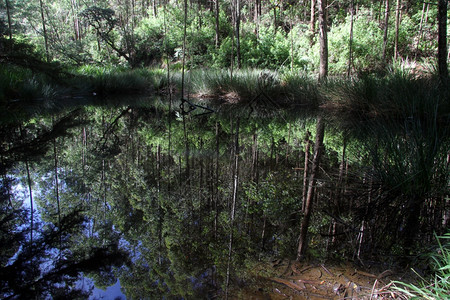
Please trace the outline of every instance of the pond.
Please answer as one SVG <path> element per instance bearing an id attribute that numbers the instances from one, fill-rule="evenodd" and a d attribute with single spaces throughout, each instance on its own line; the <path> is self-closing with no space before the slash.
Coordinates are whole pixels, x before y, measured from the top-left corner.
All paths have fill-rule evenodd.
<path id="1" fill-rule="evenodd" d="M 414 127 L 384 123 L 384 129 L 374 130 L 374 123 L 338 122 L 326 114 L 323 153 L 317 176 L 311 185 L 314 189 L 311 219 L 308 230 L 307 264 L 296 262 L 301 224 L 305 214 L 305 189 L 311 179 L 309 170 L 315 160 L 316 128 L 321 114 L 306 115 L 300 111 L 289 112 L 271 108 L 231 107 L 209 110 L 203 105 L 180 111 L 179 102 L 169 106 L 162 100 L 114 101 L 104 105 L 86 103 L 78 107 L 71 106 L 2 124 L 1 168 L 2 174 L 1 219 L 2 298 L 44 298 L 50 296 L 90 297 L 91 290 L 79 287 L 84 278 L 90 278 L 100 290 L 120 283 L 121 293 L 130 299 L 178 298 L 191 299 L 234 298 L 251 299 L 282 299 L 286 297 L 335 299 L 354 292 L 369 294 L 375 289 L 374 280 L 382 281 L 395 272 L 382 272 L 394 268 L 394 262 L 409 242 L 418 240 L 410 232 L 439 220 L 438 228 L 445 228 L 448 216 L 444 194 L 431 187 L 431 183 L 447 184 L 443 178 L 429 176 L 426 187 L 412 188 L 424 179 L 407 176 L 417 172 L 415 161 L 426 158 L 431 172 L 446 163 L 442 143 L 429 142 L 420 130 L 420 157 L 413 148 L 415 132 L 406 130 Z M 420 199 L 419 207 L 409 199 L 416 194 Z M 421 220 L 414 228 L 404 228 L 415 222 L 420 214 Z M 360 265 L 347 265 L 346 259 L 351 259 Z"/>

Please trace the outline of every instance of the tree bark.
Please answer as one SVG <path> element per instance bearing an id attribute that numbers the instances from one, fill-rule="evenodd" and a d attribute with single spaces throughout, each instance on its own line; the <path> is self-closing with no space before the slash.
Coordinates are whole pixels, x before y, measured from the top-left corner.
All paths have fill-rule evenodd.
<path id="1" fill-rule="evenodd" d="M 318 0 L 319 12 L 319 29 L 320 51 L 319 79 L 320 81 L 326 79 L 328 72 L 328 52 L 327 29 L 327 0 Z"/>
<path id="2" fill-rule="evenodd" d="M 419 45 L 422 37 L 423 23 L 424 22 L 425 8 L 429 5 L 424 2 L 423 5 L 423 7 L 421 15 L 421 19 L 419 29 L 418 39 L 417 42 L 415 54 L 415 59 L 417 58 L 417 54 L 419 49 Z"/>
<path id="3" fill-rule="evenodd" d="M 219 48 L 219 33 L 220 29 L 219 25 L 219 0 L 215 0 L 215 47 L 218 48 Z"/>
<path id="4" fill-rule="evenodd" d="M 40 11 L 42 22 L 42 26 L 44 39 L 44 43 L 46 54 L 46 59 L 48 63 L 50 60 L 49 50 L 48 43 L 48 37 L 46 27 L 46 23 L 44 15 L 44 8 L 43 1 L 41 0 L 39 0 L 40 6 Z"/>
<path id="5" fill-rule="evenodd" d="M 349 44 L 349 57 L 348 64 L 347 77 L 349 78 L 351 74 L 351 69 L 353 61 L 353 57 L 352 53 L 353 49 L 352 50 L 353 42 L 353 34 L 354 16 L 354 0 L 352 0 L 351 3 L 351 21 L 350 25 Z"/>
<path id="6" fill-rule="evenodd" d="M 81 39 L 80 28 L 80 24 L 78 15 L 78 5 L 76 2 L 76 0 L 71 0 L 71 6 L 73 17 L 74 35 L 76 41 L 82 40 Z"/>
<path id="7" fill-rule="evenodd" d="M 5 0 L 6 9 L 8 22 L 8 35 L 10 40 L 12 40 L 12 24 L 10 10 L 10 5 L 9 0 Z"/>
<path id="8" fill-rule="evenodd" d="M 311 168 L 311 174 L 309 179 L 307 196 L 306 199 L 304 215 L 301 225 L 299 241 L 298 249 L 297 254 L 297 261 L 303 259 L 307 246 L 307 234 L 309 226 L 309 223 L 312 212 L 314 195 L 315 185 L 319 169 L 320 162 L 322 154 L 324 133 L 324 123 L 322 117 L 319 116 L 317 120 L 316 131 L 316 135 L 314 151 L 314 156 Z"/>
<path id="9" fill-rule="evenodd" d="M 385 13 L 384 32 L 383 41 L 382 56 L 382 60 L 383 64 L 386 64 L 386 59 L 387 45 L 388 35 L 388 31 L 390 8 L 390 0 L 386 0 Z"/>
<path id="10" fill-rule="evenodd" d="M 316 19 L 315 18 L 315 14 L 316 0 L 311 0 L 310 17 L 310 30 L 313 36 L 314 36 L 315 28 L 315 23 Z"/>
<path id="11" fill-rule="evenodd" d="M 240 41 L 240 27 L 241 11 L 241 7 L 240 0 L 234 0 L 236 1 L 235 14 L 236 12 L 235 21 L 236 41 L 236 52 L 237 64 L 237 68 L 240 69 L 241 67 L 241 60 Z"/>
<path id="12" fill-rule="evenodd" d="M 399 32 L 400 20 L 401 2 L 400 0 L 397 0 L 396 8 L 395 21 L 395 31 L 394 50 L 394 61 L 396 61 L 398 57 L 398 46 Z"/>
<path id="13" fill-rule="evenodd" d="M 448 57 L 447 48 L 447 0 L 439 0 L 438 5 L 438 70 L 441 81 L 444 85 L 448 77 L 448 72 L 447 55 Z"/>
<path id="14" fill-rule="evenodd" d="M 261 0 L 255 0 L 254 16 L 255 30 L 255 34 L 258 39 L 259 37 L 259 27 L 261 12 Z"/>

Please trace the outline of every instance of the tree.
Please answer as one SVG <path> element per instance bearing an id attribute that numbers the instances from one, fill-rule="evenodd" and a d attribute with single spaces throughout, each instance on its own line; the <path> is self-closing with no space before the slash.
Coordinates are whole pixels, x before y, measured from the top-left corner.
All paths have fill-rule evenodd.
<path id="1" fill-rule="evenodd" d="M 312 36 L 314 36 L 315 28 L 315 21 L 316 21 L 315 17 L 315 13 L 316 1 L 318 0 L 311 0 L 311 7 L 310 12 L 311 10 L 310 21 L 310 29 Z"/>
<path id="2" fill-rule="evenodd" d="M 122 57 L 131 63 L 131 58 L 129 54 L 118 46 L 116 46 L 113 34 L 112 33 L 117 23 L 114 10 L 110 9 L 106 9 L 94 6 L 92 6 L 82 11 L 81 15 L 87 22 L 90 26 L 94 28 L 98 38 L 102 40 Z"/>
<path id="3" fill-rule="evenodd" d="M 354 11 L 354 0 L 351 0 L 351 17 L 350 24 L 349 43 L 349 53 L 348 64 L 347 77 L 349 78 L 351 74 L 351 69 L 353 61 L 353 39 Z"/>
<path id="4" fill-rule="evenodd" d="M 236 40 L 236 49 L 237 69 L 241 68 L 241 49 L 240 45 L 241 45 L 240 33 L 241 13 L 241 0 L 232 0 L 232 13 L 234 28 L 234 36 Z"/>
<path id="5" fill-rule="evenodd" d="M 439 0 L 438 5 L 438 70 L 441 81 L 445 84 L 448 77 L 448 69 L 447 58 L 448 54 L 447 49 L 447 0 Z"/>
<path id="6" fill-rule="evenodd" d="M 215 47 L 218 48 L 219 48 L 219 36 L 220 32 L 219 13 L 219 0 L 216 0 L 214 1 L 215 5 L 214 15 L 215 21 Z"/>
<path id="7" fill-rule="evenodd" d="M 40 11 L 42 24 L 42 28 L 43 32 L 45 49 L 46 54 L 46 58 L 47 62 L 50 62 L 50 56 L 49 51 L 48 38 L 46 26 L 46 20 L 44 14 L 44 7 L 43 0 L 39 0 L 40 6 Z"/>
<path id="8" fill-rule="evenodd" d="M 386 0 L 385 5 L 385 11 L 384 30 L 383 40 L 382 57 L 382 63 L 385 64 L 386 62 L 387 43 L 388 37 L 389 18 L 390 12 L 390 0 Z"/>
<path id="9" fill-rule="evenodd" d="M 318 0 L 319 12 L 319 32 L 320 52 L 319 75 L 319 80 L 325 80 L 327 76 L 328 72 L 328 49 L 327 26 L 327 0 Z"/>
<path id="10" fill-rule="evenodd" d="M 400 0 L 397 0 L 395 18 L 395 30 L 394 49 L 394 61 L 396 61 L 398 56 L 398 50 L 399 34 L 400 20 L 401 2 Z"/>
<path id="11" fill-rule="evenodd" d="M 10 5 L 9 0 L 5 0 L 6 9 L 7 13 L 8 25 L 8 32 L 9 38 L 11 41 L 12 37 L 12 23 L 11 18 Z"/>

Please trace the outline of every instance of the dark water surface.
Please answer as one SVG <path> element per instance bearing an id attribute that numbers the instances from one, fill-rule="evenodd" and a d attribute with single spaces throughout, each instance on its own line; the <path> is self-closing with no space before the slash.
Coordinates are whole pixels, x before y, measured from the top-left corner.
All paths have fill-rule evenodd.
<path id="1" fill-rule="evenodd" d="M 2 238 L 1 247 L 2 277 L 1 298 L 44 297 L 50 295 L 78 295 L 75 288 L 83 276 L 92 279 L 97 288 L 106 289 L 120 281 L 121 293 L 131 299 L 179 298 L 196 299 L 235 297 L 246 295 L 243 290 L 254 283 L 260 263 L 282 257 L 295 259 L 300 228 L 305 160 L 306 132 L 315 135 L 315 118 L 269 110 L 225 109 L 196 117 L 197 111 L 186 114 L 169 110 L 159 100 L 150 105 L 135 104 L 89 105 L 31 117 L 1 125 Z M 351 140 L 347 131 L 327 123 L 324 156 L 317 185 L 316 204 L 310 231 L 309 258 L 313 260 L 344 257 L 362 257 L 364 252 L 373 254 L 373 245 L 379 242 L 376 227 L 394 215 L 369 216 L 368 209 L 379 210 L 373 199 L 381 196 L 377 182 L 370 177 L 366 149 L 358 138 Z M 388 233 L 397 232 L 397 228 L 382 228 Z M 366 230 L 371 233 L 370 240 L 362 237 Z M 257 292 L 264 296 L 265 286 Z"/>

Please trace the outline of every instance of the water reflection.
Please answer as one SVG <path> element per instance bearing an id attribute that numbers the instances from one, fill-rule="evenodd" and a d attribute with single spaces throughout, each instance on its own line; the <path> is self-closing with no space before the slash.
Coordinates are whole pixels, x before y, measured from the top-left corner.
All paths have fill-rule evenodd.
<path id="1" fill-rule="evenodd" d="M 121 290 L 129 298 L 137 299 L 172 298 L 212 298 L 236 295 L 238 287 L 250 282 L 253 262 L 270 257 L 295 257 L 300 227 L 305 159 L 305 137 L 309 131 L 315 134 L 315 120 L 292 118 L 280 113 L 262 117 L 230 111 L 200 117 L 178 116 L 158 106 L 115 105 L 115 107 L 89 106 L 48 116 L 34 117 L 20 124 L 5 125 L 1 128 L 2 192 L 2 246 L 2 266 L 6 266 L 1 291 L 3 298 L 37 297 L 62 293 L 84 296 L 74 288 L 81 273 L 93 280 L 98 288 L 104 289 L 120 280 Z M 318 234 L 311 239 L 311 254 L 319 256 L 328 253 L 351 255 L 370 246 L 357 240 L 358 234 L 349 233 L 348 228 L 359 228 L 361 221 L 368 219 L 367 208 L 374 202 L 358 200 L 359 195 L 378 190 L 377 182 L 371 181 L 369 187 L 363 166 L 360 172 L 361 153 L 357 147 L 348 151 L 345 132 L 337 132 L 328 136 L 316 197 L 321 199 L 320 209 L 314 216 L 313 231 Z M 25 204 L 30 202 L 30 193 L 15 193 L 13 186 L 30 188 L 35 212 L 31 213 Z M 348 248 L 340 246 L 338 233 L 354 235 Z M 19 283 L 5 276 L 19 277 L 25 271 L 28 275 Z M 350 166 L 349 161 L 359 156 L 360 160 Z M 371 219 L 374 224 L 386 216 Z M 347 185 L 351 177 L 352 186 Z"/>
<path id="2" fill-rule="evenodd" d="M 120 279 L 122 289 L 129 298 L 141 298 L 172 295 L 182 297 L 215 297 L 225 291 L 225 279 L 231 274 L 232 282 L 247 257 L 257 257 L 263 248 L 268 254 L 290 251 L 295 231 L 286 221 L 285 217 L 291 215 L 294 226 L 299 203 L 296 195 L 299 189 L 296 167 L 300 166 L 298 140 L 306 124 L 288 124 L 281 120 L 262 120 L 242 119 L 237 129 L 239 117 L 231 115 L 176 118 L 160 109 L 125 106 L 114 107 L 90 107 L 68 111 L 53 116 L 33 118 L 19 126 L 9 125 L 12 130 L 4 136 L 3 164 L 4 209 L 30 206 L 30 192 L 13 194 L 14 186 L 30 187 L 34 213 L 23 215 L 21 223 L 27 228 L 22 237 L 34 255 L 43 255 L 42 260 L 60 263 L 82 253 L 86 255 L 93 249 L 106 249 L 128 253 L 128 260 L 112 269 L 85 271 L 98 287 L 105 288 Z M 48 242 L 50 258 L 44 253 L 33 253 L 37 236 L 43 235 L 47 226 L 52 227 L 53 240 Z M 70 220 L 70 233 L 63 223 L 76 213 L 78 220 Z M 47 272 L 59 272 L 58 266 Z M 272 207 L 277 202 L 282 202 L 283 206 Z M 111 259 L 104 256 L 105 266 Z M 228 241 L 233 232 L 233 245 Z M 238 170 L 233 163 L 239 159 Z M 29 178 L 24 165 L 28 165 Z M 230 217 L 232 204 L 234 217 Z"/>

